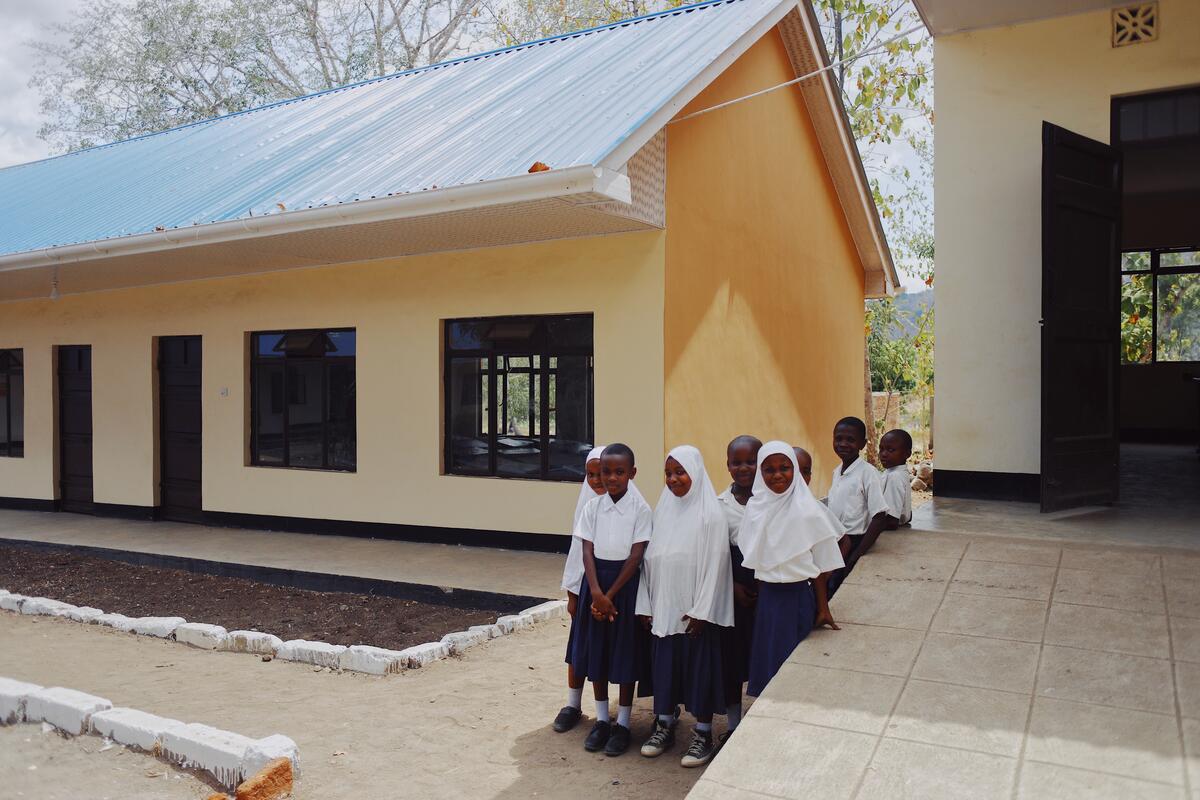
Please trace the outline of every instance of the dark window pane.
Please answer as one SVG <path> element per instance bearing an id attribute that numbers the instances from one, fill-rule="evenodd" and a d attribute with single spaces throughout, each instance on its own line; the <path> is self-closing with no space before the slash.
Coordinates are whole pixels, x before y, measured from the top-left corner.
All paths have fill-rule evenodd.
<path id="1" fill-rule="evenodd" d="M 1175 99 L 1171 97 L 1162 97 L 1147 101 L 1147 138 L 1153 139 L 1171 137 L 1175 132 Z"/>
<path id="2" fill-rule="evenodd" d="M 1121 363 L 1150 363 L 1152 359 L 1153 337 L 1152 319 L 1151 315 L 1153 306 L 1152 283 L 1153 278 L 1150 274 L 1122 275 L 1120 323 L 1121 343 Z"/>
<path id="3" fill-rule="evenodd" d="M 1120 139 L 1125 142 L 1137 141 L 1145 138 L 1145 124 L 1144 120 L 1145 110 L 1144 104 L 1140 102 L 1126 102 L 1121 105 L 1120 114 Z"/>
<path id="4" fill-rule="evenodd" d="M 1200 273 L 1174 275 L 1162 275 L 1158 277 L 1157 320 L 1157 360 L 1162 361 L 1200 361 Z"/>
<path id="5" fill-rule="evenodd" d="M 256 463 L 268 465 L 282 465 L 284 460 L 284 433 L 283 417 L 284 401 L 283 364 L 260 364 L 254 366 L 254 400 L 257 407 L 254 411 L 254 427 Z"/>
<path id="6" fill-rule="evenodd" d="M 447 435 L 450 443 L 447 471 L 469 474 L 488 474 L 489 468 L 487 399 L 489 390 L 486 358 L 451 358 L 447 366 L 446 379 L 448 401 Z"/>
<path id="7" fill-rule="evenodd" d="M 581 315 L 577 316 L 557 317 L 547 320 L 547 340 L 551 348 L 584 348 L 591 349 L 593 342 L 593 319 L 591 315 Z"/>
<path id="8" fill-rule="evenodd" d="M 484 350 L 491 349 L 491 343 L 486 337 L 491 324 L 484 321 L 447 322 L 449 333 L 449 348 L 456 350 Z"/>
<path id="9" fill-rule="evenodd" d="M 282 358 L 284 354 L 282 346 L 283 334 L 255 334 L 253 338 L 255 341 L 254 350 L 258 357 L 278 357 Z"/>
<path id="10" fill-rule="evenodd" d="M 356 386 L 354 362 L 330 364 L 328 368 L 328 396 L 327 400 L 328 416 L 327 432 L 329 461 L 328 466 L 335 469 L 354 469 L 356 465 Z"/>
<path id="11" fill-rule="evenodd" d="M 592 399 L 592 369 L 590 356 L 561 356 L 551 360 L 554 370 L 550 377 L 549 406 L 549 477 L 553 479 L 582 480 L 584 476 L 583 460 L 592 446 L 593 436 L 591 419 Z"/>
<path id="12" fill-rule="evenodd" d="M 10 406 L 9 456 L 20 457 L 24 455 L 24 380 L 23 373 L 19 371 L 13 371 L 8 374 L 9 387 L 8 398 Z"/>
<path id="13" fill-rule="evenodd" d="M 1121 256 L 1121 270 L 1124 272 L 1141 271 L 1147 271 L 1151 269 L 1151 253 L 1147 251 L 1135 251 L 1131 252 L 1124 252 Z"/>
<path id="14" fill-rule="evenodd" d="M 8 456 L 10 452 L 10 440 L 7 419 L 10 406 L 10 388 L 7 373 L 0 371 L 0 457 Z"/>
<path id="15" fill-rule="evenodd" d="M 335 357 L 356 356 L 356 331 L 333 331 L 328 334 L 328 341 L 332 345 L 332 349 L 327 353 L 328 356 Z"/>
<path id="16" fill-rule="evenodd" d="M 288 399 L 288 466 L 318 468 L 324 466 L 323 371 L 321 362 L 307 361 L 286 364 L 286 379 Z"/>

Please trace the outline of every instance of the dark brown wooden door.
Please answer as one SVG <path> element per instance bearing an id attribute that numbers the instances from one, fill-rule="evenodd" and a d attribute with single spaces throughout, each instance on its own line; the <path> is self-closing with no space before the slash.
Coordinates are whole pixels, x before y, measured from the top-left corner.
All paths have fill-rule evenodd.
<path id="1" fill-rule="evenodd" d="M 1117 149 L 1043 122 L 1042 295 L 1041 507 L 1043 511 L 1116 502 L 1118 495 L 1118 327 L 1121 184 L 1121 155 Z"/>
<path id="2" fill-rule="evenodd" d="M 91 513 L 94 509 L 93 496 L 92 417 L 92 360 L 91 346 L 59 346 L 57 350 L 59 465 L 60 508 L 65 511 Z"/>
<path id="3" fill-rule="evenodd" d="M 176 336 L 159 338 L 160 416 L 160 514 L 165 519 L 198 522 L 202 520 L 202 450 L 201 435 L 202 425 L 201 402 L 202 345 L 200 336 Z"/>

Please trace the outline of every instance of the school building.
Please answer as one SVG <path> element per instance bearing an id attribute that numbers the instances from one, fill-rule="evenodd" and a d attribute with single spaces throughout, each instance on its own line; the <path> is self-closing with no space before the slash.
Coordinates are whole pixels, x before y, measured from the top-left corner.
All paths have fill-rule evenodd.
<path id="1" fill-rule="evenodd" d="M 0 171 L 0 506 L 513 546 L 563 548 L 584 456 L 594 442 L 625 441 L 638 453 L 646 495 L 655 496 L 664 450 L 677 443 L 696 443 L 719 475 L 726 441 L 743 431 L 811 445 L 821 491 L 834 465 L 826 443 L 833 420 L 863 408 L 863 300 L 892 292 L 896 274 L 837 90 L 827 71 L 753 100 L 695 116 L 715 105 L 810 74 L 828 61 L 812 9 L 797 0 L 720 0 L 442 64 Z"/>
<path id="2" fill-rule="evenodd" d="M 1044 511 L 1133 500 L 1137 494 L 1172 484 L 1162 496 L 1170 506 L 1200 495 L 1193 474 L 1200 413 L 1200 3 L 1190 0 L 1129 3 L 1094 0 L 914 0 L 935 38 L 937 319 L 936 482 L 938 495 L 1040 502 Z M 1172 449 L 1143 443 L 1177 443 Z"/>

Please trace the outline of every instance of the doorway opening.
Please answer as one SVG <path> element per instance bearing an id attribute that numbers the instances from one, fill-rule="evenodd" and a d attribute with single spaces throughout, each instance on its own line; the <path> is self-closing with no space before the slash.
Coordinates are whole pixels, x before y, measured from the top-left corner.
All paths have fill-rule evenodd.
<path id="1" fill-rule="evenodd" d="M 171 336 L 158 339 L 159 407 L 159 515 L 164 519 L 189 522 L 202 522 L 202 341 L 200 336 Z"/>
<path id="2" fill-rule="evenodd" d="M 1187 89 L 1113 98 L 1111 141 L 1122 153 L 1123 171 L 1118 380 L 1122 501 L 1136 506 L 1163 502 L 1193 504 L 1200 511 L 1200 296 L 1200 124 L 1200 86 Z"/>

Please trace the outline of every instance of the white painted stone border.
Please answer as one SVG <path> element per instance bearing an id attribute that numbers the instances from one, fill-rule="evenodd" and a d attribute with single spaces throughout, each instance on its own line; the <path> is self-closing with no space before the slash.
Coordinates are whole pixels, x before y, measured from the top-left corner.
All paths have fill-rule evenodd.
<path id="1" fill-rule="evenodd" d="M 252 776 L 271 760 L 285 756 L 291 761 L 294 776 L 299 776 L 299 754 L 295 742 L 288 737 L 276 734 L 258 740 L 198 723 L 186 723 L 129 708 L 114 708 L 108 699 L 61 687 L 48 688 L 0 676 L 0 725 L 43 722 L 71 737 L 91 733 L 129 748 L 139 750 L 187 768 L 199 769 L 211 775 L 225 788 L 234 789 L 245 778 Z"/>
<path id="2" fill-rule="evenodd" d="M 408 669 L 416 669 L 442 659 L 463 654 L 466 650 L 495 638 L 532 627 L 536 624 L 565 617 L 568 612 L 566 600 L 550 600 L 523 610 L 518 614 L 500 616 L 494 624 L 471 626 L 468 630 L 448 633 L 440 641 L 421 644 L 398 651 L 366 645 L 345 646 L 302 640 L 284 641 L 271 634 L 255 631 L 226 631 L 222 626 L 188 622 L 179 617 L 151 617 L 131 618 L 89 607 L 79 607 L 46 598 L 30 597 L 0 589 L 0 609 L 22 614 L 51 616 L 91 624 L 102 625 L 123 631 L 172 640 L 202 649 L 249 653 L 313 665 L 319 668 L 379 675 L 395 674 Z"/>

